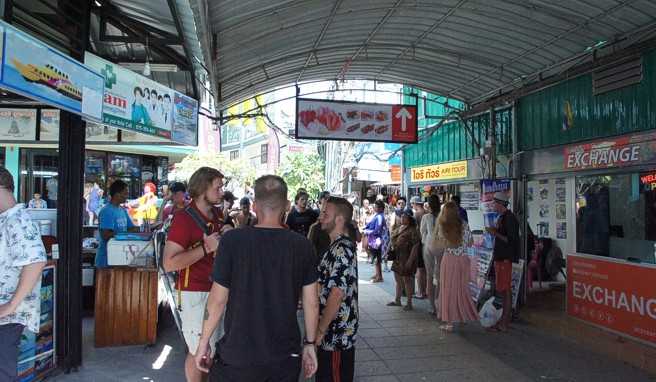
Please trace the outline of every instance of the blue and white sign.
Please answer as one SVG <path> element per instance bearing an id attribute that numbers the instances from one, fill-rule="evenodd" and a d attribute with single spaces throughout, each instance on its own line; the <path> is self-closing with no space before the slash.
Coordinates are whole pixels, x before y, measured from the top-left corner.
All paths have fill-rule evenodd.
<path id="1" fill-rule="evenodd" d="M 2 33 L 2 55 L 0 77 L 0 87 L 24 96 L 80 115 L 87 119 L 101 121 L 102 117 L 104 82 L 103 76 L 90 68 L 6 23 L 0 20 L 0 29 Z"/>

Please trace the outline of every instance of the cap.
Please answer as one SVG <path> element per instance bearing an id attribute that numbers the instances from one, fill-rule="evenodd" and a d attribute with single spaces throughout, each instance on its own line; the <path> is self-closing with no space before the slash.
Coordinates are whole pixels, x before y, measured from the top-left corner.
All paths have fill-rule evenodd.
<path id="1" fill-rule="evenodd" d="M 236 200 L 236 198 L 232 192 L 230 191 L 225 191 L 223 195 L 223 200 L 226 201 L 232 202 Z"/>
<path id="2" fill-rule="evenodd" d="M 169 185 L 169 190 L 173 193 L 182 192 L 186 192 L 186 188 L 184 184 L 180 182 L 174 182 Z"/>
<path id="3" fill-rule="evenodd" d="M 411 204 L 423 204 L 423 202 L 420 196 L 413 196 L 411 199 Z"/>
<path id="4" fill-rule="evenodd" d="M 242 206 L 246 205 L 250 206 L 251 202 L 250 198 L 246 197 L 243 197 L 240 201 L 240 206 Z"/>
<path id="5" fill-rule="evenodd" d="M 500 192 L 496 192 L 494 195 L 494 201 L 498 202 L 506 206 L 509 204 L 509 198 L 507 194 L 508 193 Z"/>

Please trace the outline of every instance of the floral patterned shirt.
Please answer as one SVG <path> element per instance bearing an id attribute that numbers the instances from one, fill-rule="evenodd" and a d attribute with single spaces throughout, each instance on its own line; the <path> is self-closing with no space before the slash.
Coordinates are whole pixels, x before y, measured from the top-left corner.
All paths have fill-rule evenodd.
<path id="1" fill-rule="evenodd" d="M 8 303 L 12 298 L 17 288 L 23 267 L 35 263 L 46 261 L 46 254 L 38 228 L 27 213 L 23 204 L 18 204 L 0 215 L 0 304 Z M 40 277 L 32 291 L 24 299 L 13 314 L 0 319 L 0 325 L 16 323 L 26 326 L 30 331 L 38 332 L 40 315 L 40 287 L 41 282 Z"/>
<path id="2" fill-rule="evenodd" d="M 320 313 L 323 314 L 332 288 L 340 288 L 344 293 L 344 298 L 340 306 L 337 316 L 327 329 L 321 344 L 321 348 L 326 351 L 347 350 L 354 346 L 358 327 L 359 316 L 358 303 L 358 275 L 356 249 L 354 242 L 346 236 L 339 236 L 324 254 L 319 265 L 320 303 Z"/>

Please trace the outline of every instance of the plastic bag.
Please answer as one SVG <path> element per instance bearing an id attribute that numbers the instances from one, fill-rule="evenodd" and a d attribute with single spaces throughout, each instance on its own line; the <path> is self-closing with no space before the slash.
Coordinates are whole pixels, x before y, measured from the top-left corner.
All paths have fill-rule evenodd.
<path id="1" fill-rule="evenodd" d="M 503 311 L 501 304 L 495 301 L 495 297 L 493 296 L 486 301 L 479 312 L 480 322 L 483 327 L 488 328 L 494 326 L 500 319 L 502 317 Z"/>

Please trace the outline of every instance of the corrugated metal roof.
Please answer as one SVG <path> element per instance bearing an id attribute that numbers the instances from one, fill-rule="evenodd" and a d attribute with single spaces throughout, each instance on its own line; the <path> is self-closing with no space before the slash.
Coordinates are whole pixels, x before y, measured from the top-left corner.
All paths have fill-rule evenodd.
<path id="1" fill-rule="evenodd" d="M 433 92 L 471 102 L 482 99 L 498 89 L 516 85 L 567 60 L 582 54 L 601 40 L 606 46 L 621 40 L 632 41 L 647 36 L 656 21 L 656 4 L 651 0 L 505 0 L 272 0 L 191 0 L 194 10 L 204 9 L 206 20 L 196 17 L 199 33 L 207 42 L 203 44 L 206 58 L 214 58 L 214 81 L 220 89 L 219 107 L 225 107 L 260 92 L 291 83 L 316 80 L 353 79 L 371 79 L 414 85 Z M 216 36 L 216 42 L 211 42 L 210 36 Z"/>
<path id="2" fill-rule="evenodd" d="M 112 0 L 108 3 L 114 6 L 124 15 L 149 26 L 176 36 L 178 32 L 167 0 Z M 189 50 L 190 55 L 189 59 L 194 67 L 197 77 L 204 82 L 205 60 L 198 38 L 194 16 L 189 0 L 175 0 L 176 8 L 182 29 L 182 37 Z M 109 56 L 116 62 L 132 59 L 146 60 L 146 54 L 144 44 L 132 43 L 128 44 L 124 43 L 104 42 L 100 40 L 99 31 L 99 19 L 92 18 L 92 33 L 94 45 L 99 53 Z M 152 78 L 156 81 L 182 92 L 191 93 L 191 75 L 186 72 L 153 72 Z M 111 35 L 125 35 L 119 30 L 108 23 L 107 32 Z M 170 47 L 182 56 L 187 56 L 183 45 L 171 45 Z"/>

